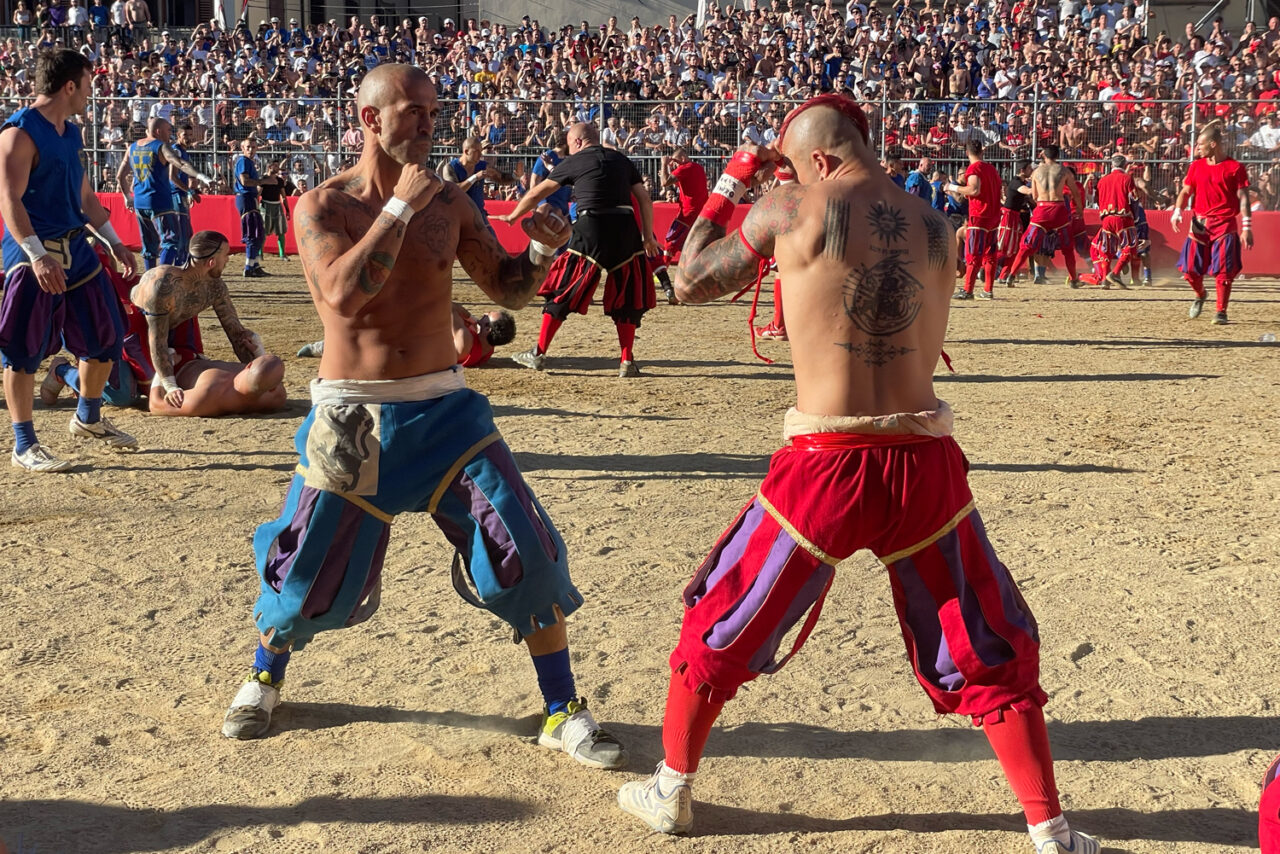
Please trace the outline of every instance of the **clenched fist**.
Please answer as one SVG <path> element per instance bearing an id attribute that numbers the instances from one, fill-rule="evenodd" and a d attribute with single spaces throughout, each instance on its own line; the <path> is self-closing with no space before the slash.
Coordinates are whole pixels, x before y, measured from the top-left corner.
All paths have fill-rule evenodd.
<path id="1" fill-rule="evenodd" d="M 522 221 L 521 225 L 527 236 L 551 248 L 557 248 L 567 243 L 572 235 L 572 225 L 561 213 L 552 207 L 544 204 Z"/>
<path id="2" fill-rule="evenodd" d="M 428 167 L 416 164 L 407 164 L 402 167 L 401 174 L 393 191 L 394 196 L 404 201 L 417 212 L 422 211 L 443 188 L 443 181 Z"/>

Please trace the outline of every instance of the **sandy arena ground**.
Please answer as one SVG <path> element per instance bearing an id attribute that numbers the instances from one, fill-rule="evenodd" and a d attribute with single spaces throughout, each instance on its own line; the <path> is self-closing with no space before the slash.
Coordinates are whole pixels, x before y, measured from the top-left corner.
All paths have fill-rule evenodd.
<path id="1" fill-rule="evenodd" d="M 428 517 L 396 521 L 380 614 L 360 628 L 324 636 L 295 657 L 272 735 L 252 744 L 221 738 L 220 718 L 248 668 L 255 637 L 249 611 L 258 586 L 249 539 L 255 526 L 276 516 L 295 461 L 292 440 L 317 363 L 290 355 L 321 332 L 295 263 L 269 262 L 276 279 L 232 282 L 240 314 L 288 364 L 289 410 L 278 417 L 164 421 L 133 410 L 111 414 L 143 447 L 127 456 L 78 445 L 65 434 L 70 404 L 34 415 L 45 443 L 83 463 L 70 475 L 35 476 L 0 467 L 0 626 L 0 838 L 22 852 L 520 852 L 1029 852 L 1020 812 L 983 737 L 962 720 L 938 719 L 910 675 L 882 567 L 866 552 L 842 564 L 821 622 L 799 658 L 728 705 L 695 788 L 696 835 L 682 841 L 647 835 L 613 804 L 618 784 L 649 772 L 661 757 L 660 720 L 683 583 L 763 475 L 792 395 L 785 344 L 762 342 L 778 365 L 754 362 L 746 335 L 747 304 L 656 309 L 645 321 L 636 349 L 645 377 L 619 381 L 613 327 L 597 311 L 565 324 L 545 374 L 530 373 L 504 359 L 469 373 L 470 385 L 490 395 L 509 445 L 569 544 L 575 580 L 589 600 L 570 625 L 579 688 L 633 752 L 628 773 L 593 772 L 531 743 L 541 702 L 527 657 L 495 619 L 460 602 L 447 581 L 451 552 Z M 1026 286 L 954 308 L 947 347 L 958 373 L 939 372 L 937 390 L 957 411 L 956 433 L 973 464 L 971 482 L 996 547 L 1037 614 L 1059 783 L 1070 819 L 1118 851 L 1210 854 L 1254 846 L 1259 779 L 1280 741 L 1274 645 L 1280 527 L 1280 433 L 1273 420 L 1280 380 L 1276 346 L 1258 343 L 1263 332 L 1280 332 L 1280 285 L 1239 282 L 1227 327 L 1187 319 L 1188 289 L 1174 283 L 1120 293 Z M 534 307 L 519 313 L 518 346 L 533 342 L 539 315 Z M 230 357 L 212 315 L 204 323 L 212 355 Z M 478 309 L 486 300 L 459 274 L 458 299 Z"/>

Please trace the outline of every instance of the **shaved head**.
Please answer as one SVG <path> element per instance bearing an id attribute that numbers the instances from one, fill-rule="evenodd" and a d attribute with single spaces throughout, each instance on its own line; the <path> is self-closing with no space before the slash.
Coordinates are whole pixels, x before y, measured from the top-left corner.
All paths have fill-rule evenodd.
<path id="1" fill-rule="evenodd" d="M 415 84 L 426 84 L 435 89 L 427 74 L 419 68 L 410 65 L 389 63 L 376 66 L 365 75 L 359 87 L 357 98 L 357 108 L 363 119 L 363 110 L 366 106 L 382 109 L 394 102 Z"/>
<path id="2" fill-rule="evenodd" d="M 810 151 L 820 151 L 839 156 L 848 156 L 854 154 L 858 143 L 866 144 L 861 131 L 852 119 L 832 107 L 818 106 L 806 110 L 796 115 L 787 129 L 784 146 L 787 151 L 801 156 Z"/>
<path id="3" fill-rule="evenodd" d="M 599 144 L 600 140 L 599 131 L 595 124 L 584 122 L 579 122 L 570 126 L 567 132 L 567 136 L 569 140 L 580 139 L 584 146 L 589 146 Z"/>
<path id="4" fill-rule="evenodd" d="M 435 118 L 439 109 L 436 89 L 429 76 L 419 68 L 410 65 L 389 63 L 377 66 L 365 75 L 357 94 L 357 112 L 366 137 L 366 153 L 373 156 L 378 149 L 398 163 L 425 163 L 430 151 Z"/>
<path id="5" fill-rule="evenodd" d="M 157 116 L 149 119 L 147 123 L 147 132 L 149 136 L 159 138 L 163 135 L 166 135 L 171 126 L 169 122 L 165 119 Z"/>

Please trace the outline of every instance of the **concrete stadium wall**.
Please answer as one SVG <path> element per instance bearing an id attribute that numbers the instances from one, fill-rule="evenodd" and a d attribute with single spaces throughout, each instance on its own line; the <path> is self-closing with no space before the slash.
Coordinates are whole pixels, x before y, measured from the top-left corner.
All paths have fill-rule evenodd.
<path id="1" fill-rule="evenodd" d="M 1253 249 L 1243 251 L 1245 274 L 1256 277 L 1280 277 L 1280 240 L 1273 239 L 1280 231 L 1280 212 L 1254 212 L 1255 235 L 1258 239 Z M 240 217 L 235 208 L 233 196 L 206 196 L 192 209 L 192 225 L 194 230 L 210 229 L 220 231 L 229 238 L 234 252 L 244 251 L 240 237 Z M 1152 243 L 1152 265 L 1160 272 L 1174 269 L 1186 233 L 1175 233 L 1169 224 L 1169 211 L 1150 211 L 1149 216 Z M 117 192 L 98 196 L 111 215 L 111 222 L 125 242 L 136 250 L 140 247 L 136 216 L 124 209 L 122 196 Z M 492 222 L 499 239 L 510 252 L 522 251 L 529 241 L 519 226 Z M 655 203 L 655 231 L 661 239 L 678 213 L 678 204 Z M 506 213 L 514 208 L 515 202 L 489 201 L 486 207 L 491 216 Z M 739 205 L 729 228 L 738 227 L 750 206 Z M 1097 211 L 1086 211 L 1086 222 L 1093 233 L 1099 225 Z M 291 254 L 297 253 L 292 228 L 286 241 L 286 251 Z M 1080 272 L 1088 272 L 1088 257 L 1080 259 Z"/>

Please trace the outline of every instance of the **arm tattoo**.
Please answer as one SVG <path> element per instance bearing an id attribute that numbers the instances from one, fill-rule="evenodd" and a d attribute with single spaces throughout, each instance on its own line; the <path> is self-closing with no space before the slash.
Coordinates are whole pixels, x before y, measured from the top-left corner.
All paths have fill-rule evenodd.
<path id="1" fill-rule="evenodd" d="M 490 231 L 483 215 L 468 199 L 467 203 L 471 209 L 470 227 L 460 236 L 457 247 L 457 259 L 473 281 L 502 307 L 514 310 L 524 307 L 533 297 L 550 268 L 553 258 L 538 257 L 534 261 L 527 250 L 514 256 L 508 255 Z M 452 221 L 440 216 L 439 227 L 432 230 L 433 236 L 427 240 L 442 240 Z"/>
<path id="2" fill-rule="evenodd" d="M 939 269 L 943 269 L 946 265 L 949 253 L 948 249 L 947 228 L 938 216 L 932 213 L 926 213 L 921 216 L 927 235 L 928 261 L 930 267 Z"/>
<path id="3" fill-rule="evenodd" d="M 846 200 L 833 198 L 828 200 L 824 220 L 823 243 L 822 255 L 833 260 L 840 260 L 844 258 L 849 223 L 850 203 Z"/>
<path id="4" fill-rule="evenodd" d="M 688 302 L 706 302 L 746 286 L 759 274 L 761 259 L 747 248 L 737 235 L 726 237 L 726 228 L 700 216 L 691 229 L 682 253 L 675 281 L 683 299 Z M 772 253 L 775 239 L 791 231 L 795 225 L 802 196 L 796 187 L 788 186 L 771 192 L 753 206 L 741 230 L 756 251 L 766 255 Z"/>
<path id="5" fill-rule="evenodd" d="M 877 201 L 872 206 L 867 216 L 868 221 L 875 236 L 883 243 L 891 244 L 906 238 L 907 224 L 905 217 L 898 209 L 894 208 L 882 201 Z"/>
<path id="6" fill-rule="evenodd" d="M 359 283 L 363 292 L 370 295 L 378 293 L 389 277 L 396 261 L 395 257 L 386 251 L 374 251 L 369 254 L 367 262 L 361 270 Z M 399 225 L 403 229 L 403 222 Z"/>

